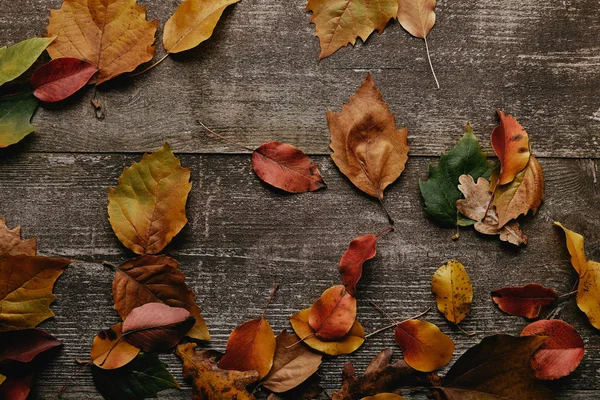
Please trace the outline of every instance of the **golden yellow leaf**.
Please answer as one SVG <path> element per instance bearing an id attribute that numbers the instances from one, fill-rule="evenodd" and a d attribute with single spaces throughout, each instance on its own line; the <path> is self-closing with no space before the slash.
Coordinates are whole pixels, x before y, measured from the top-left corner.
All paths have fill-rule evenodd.
<path id="1" fill-rule="evenodd" d="M 22 240 L 21 237 L 21 228 L 18 226 L 12 230 L 7 227 L 5 218 L 3 216 L 0 220 L 0 256 L 5 255 L 23 255 L 36 256 L 36 239 Z"/>
<path id="2" fill-rule="evenodd" d="M 106 330 L 99 332 L 94 338 L 91 349 L 90 354 L 91 359 L 94 364 L 99 367 L 107 370 L 120 368 L 131 362 L 140 353 L 140 349 L 130 344 L 123 338 L 122 327 L 123 323 L 119 323 Z"/>
<path id="3" fill-rule="evenodd" d="M 238 2 L 241 0 L 185 0 L 177 9 L 165 25 L 163 37 L 163 44 L 168 53 L 178 53 L 195 47 L 210 37 L 223 12 L 227 6 Z"/>
<path id="4" fill-rule="evenodd" d="M 421 321 L 412 319 L 398 323 L 395 330 L 394 339 L 402 349 L 404 361 L 411 367 L 422 372 L 431 372 L 444 366 L 451 360 L 455 347 L 453 340 L 449 337 L 441 332 L 436 325 L 426 321 Z"/>
<path id="5" fill-rule="evenodd" d="M 458 260 L 449 260 L 448 263 L 440 267 L 434 274 L 432 280 L 432 290 L 436 297 L 436 301 L 439 311 L 443 313 L 447 320 L 455 324 L 460 323 L 469 313 L 473 297 L 473 291 L 470 279 L 463 265 Z"/>
<path id="6" fill-rule="evenodd" d="M 141 162 L 134 162 L 131 167 L 125 169 L 119 180 L 116 188 L 109 188 L 108 203 L 109 220 L 116 235 L 123 244 L 137 254 L 155 254 L 161 251 L 187 223 L 185 208 L 187 197 L 191 188 L 189 168 L 181 168 L 180 160 L 174 156 L 169 145 L 165 143 L 163 147 L 154 153 L 144 155 Z"/>
<path id="7" fill-rule="evenodd" d="M 580 234 L 566 228 L 559 222 L 554 222 L 554 225 L 560 227 L 564 231 L 566 239 L 567 248 L 571 257 L 571 263 L 574 268 L 579 275 L 583 275 L 585 272 L 587 264 L 587 259 L 585 254 L 584 241 L 584 237 Z"/>
<path id="8" fill-rule="evenodd" d="M 98 84 L 109 80 L 123 73 L 132 71 L 139 65 L 152 59 L 155 49 L 153 45 L 159 21 L 150 22 L 146 20 L 145 7 L 137 5 L 135 0 L 64 0 L 62 7 L 58 10 L 51 10 L 49 24 L 47 28 L 48 36 L 57 36 L 53 43 L 46 49 L 53 59 L 67 57 L 72 57 L 85 60 L 99 69 L 96 79 Z"/>
<path id="9" fill-rule="evenodd" d="M 40 323 L 54 315 L 49 307 L 56 297 L 51 293 L 56 280 L 72 261 L 66 259 L 31 256 L 13 256 L 5 255 L 0 257 L 0 301 L 0 332 L 7 331 L 34 328 Z"/>

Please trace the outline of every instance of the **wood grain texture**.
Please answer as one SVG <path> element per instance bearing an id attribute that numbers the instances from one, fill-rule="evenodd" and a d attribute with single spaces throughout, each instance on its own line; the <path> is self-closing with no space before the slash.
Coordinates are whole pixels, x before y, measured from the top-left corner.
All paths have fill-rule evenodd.
<path id="1" fill-rule="evenodd" d="M 600 9 L 596 0 L 565 0 L 541 4 L 533 0 L 491 0 L 439 1 L 436 11 L 438 21 L 428 37 L 432 58 L 442 89 L 436 90 L 429 70 L 422 41 L 412 37 L 393 21 L 382 35 L 373 34 L 364 45 L 344 49 L 318 63 L 319 45 L 303 1 L 245 0 L 227 9 L 212 38 L 197 48 L 171 58 L 152 71 L 134 79 L 120 79 L 101 88 L 97 99 L 105 105 L 107 118 L 98 122 L 89 103 L 93 90 L 86 91 L 62 105 L 41 107 L 33 121 L 40 128 L 25 141 L 26 151 L 83 152 L 136 152 L 154 150 L 167 138 L 175 148 L 191 153 L 239 152 L 236 148 L 208 136 L 197 124 L 198 119 L 222 134 L 252 147 L 273 140 L 292 143 L 310 154 L 328 154 L 328 137 L 325 115 L 327 108 L 338 112 L 370 70 L 400 128 L 407 125 L 412 155 L 438 155 L 449 148 L 462 134 L 466 121 L 472 122 L 475 133 L 486 139 L 497 122 L 495 108 L 514 114 L 529 132 L 536 157 L 600 157 L 600 65 L 599 61 Z M 45 33 L 49 8 L 59 8 L 61 0 L 0 0 L 0 46 Z M 176 1 L 147 1 L 149 19 L 160 19 L 163 24 L 180 3 Z M 159 33 L 157 57 L 163 54 Z"/>

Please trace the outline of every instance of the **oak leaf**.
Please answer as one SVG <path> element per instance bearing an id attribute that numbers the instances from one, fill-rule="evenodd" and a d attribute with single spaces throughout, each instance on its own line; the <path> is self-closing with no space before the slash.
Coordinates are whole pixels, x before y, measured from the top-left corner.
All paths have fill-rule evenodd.
<path id="1" fill-rule="evenodd" d="M 21 227 L 18 226 L 11 230 L 7 227 L 5 217 L 0 217 L 0 256 L 5 255 L 10 255 L 14 256 L 19 255 L 35 256 L 37 251 L 36 240 L 35 238 L 26 240 L 21 240 Z"/>
<path id="2" fill-rule="evenodd" d="M 31 256 L 11 256 L 5 255 L 0 257 L 0 279 L 3 283 L 0 287 L 0 332 L 5 331 L 34 328 L 40 323 L 54 315 L 49 307 L 56 297 L 51 293 L 56 280 L 72 261 L 66 259 Z"/>
<path id="3" fill-rule="evenodd" d="M 57 102 L 65 99 L 72 95 L 87 84 L 90 79 L 98 70 L 95 66 L 85 61 L 75 58 L 58 58 L 43 65 L 34 71 L 31 80 L 31 84 L 34 90 L 33 95 L 40 100 L 46 102 Z"/>
<path id="4" fill-rule="evenodd" d="M 208 329 L 201 315 L 201 309 L 195 304 L 195 295 L 186 284 L 184 275 L 177 267 L 179 262 L 167 256 L 140 256 L 124 263 L 117 268 L 112 286 L 114 307 L 124 320 L 133 309 L 147 303 L 160 302 L 173 307 L 180 307 L 189 311 L 196 320 L 194 325 L 186 335 L 194 339 L 203 340 L 210 340 Z"/>
<path id="5" fill-rule="evenodd" d="M 290 322 L 295 332 L 303 341 L 307 345 L 313 349 L 325 354 L 333 356 L 345 354 L 349 354 L 357 350 L 364 343 L 365 337 L 364 329 L 358 321 L 354 321 L 353 325 L 345 336 L 337 340 L 330 341 L 322 340 L 316 336 L 314 331 L 309 324 L 309 316 L 311 312 L 311 308 L 307 308 L 295 314 L 290 317 Z"/>
<path id="6" fill-rule="evenodd" d="M 120 368 L 128 364 L 140 353 L 140 349 L 130 344 L 125 340 L 123 340 L 122 323 L 118 323 L 106 330 L 100 332 L 94 337 L 90 353 L 91 359 L 94 365 L 102 369 L 110 370 Z"/>
<path id="7" fill-rule="evenodd" d="M 448 263 L 440 267 L 434 274 L 432 280 L 432 291 L 436 297 L 436 301 L 439 311 L 442 312 L 447 320 L 455 324 L 460 323 L 469 313 L 473 297 L 473 289 L 468 275 L 463 265 L 458 260 L 449 260 Z"/>
<path id="8" fill-rule="evenodd" d="M 46 332 L 39 329 L 28 329 L 17 331 L 9 331 L 0 333 L 0 366 L 12 362 L 29 363 L 38 355 L 44 352 L 62 345 L 60 341 Z"/>
<path id="9" fill-rule="evenodd" d="M 188 195 L 192 185 L 189 181 L 190 175 L 190 169 L 182 167 L 179 159 L 174 156 L 169 145 L 165 143 L 162 148 L 151 154 L 145 154 L 140 162 L 134 162 L 131 167 L 125 169 L 120 177 L 116 188 L 109 188 L 108 201 L 108 210 L 109 220 L 116 235 L 123 244 L 137 254 L 155 254 L 161 251 L 187 223 L 185 208 Z"/>
<path id="10" fill-rule="evenodd" d="M 524 317 L 530 319 L 537 318 L 542 310 L 552 304 L 558 297 L 554 290 L 535 283 L 517 287 L 507 287 L 496 290 L 491 293 L 493 300 L 501 310 L 511 315 Z"/>
<path id="11" fill-rule="evenodd" d="M 356 286 L 362 275 L 363 265 L 366 261 L 376 256 L 376 245 L 379 237 L 373 234 L 363 235 L 352 240 L 348 248 L 340 260 L 339 269 L 341 273 L 342 281 L 350 295 L 356 296 Z"/>
<path id="12" fill-rule="evenodd" d="M 0 48 L 0 86 L 19 77 L 31 67 L 47 47 L 54 39 L 53 36 L 49 38 L 33 38 L 25 40 L 11 46 Z"/>
<path id="13" fill-rule="evenodd" d="M 241 0 L 186 0 L 179 5 L 175 12 L 168 20 L 165 25 L 163 36 L 163 44 L 168 53 L 178 53 L 195 47 L 212 36 L 213 31 L 223 12 L 227 6 L 238 2 Z"/>
<path id="14" fill-rule="evenodd" d="M 315 24 L 315 36 L 319 36 L 321 49 L 319 60 L 327 57 L 348 44 L 354 45 L 359 37 L 364 41 L 376 30 L 381 34 L 390 20 L 397 15 L 398 5 L 398 0 L 347 0 L 343 1 L 335 0 L 309 0 L 305 8 L 313 13 L 310 22 Z"/>
<path id="15" fill-rule="evenodd" d="M 437 326 L 429 322 L 416 320 L 407 320 L 397 324 L 395 331 L 394 338 L 402 350 L 405 362 L 411 367 L 418 371 L 425 372 L 431 372 L 444 366 L 451 360 L 454 350 L 454 343 L 451 338 L 442 333 Z"/>
<path id="16" fill-rule="evenodd" d="M 19 142 L 37 128 L 31 124 L 30 121 L 38 105 L 38 101 L 30 92 L 18 95 L 0 99 L 0 148 L 4 148 Z"/>
<path id="17" fill-rule="evenodd" d="M 317 167 L 311 159 L 303 152 L 294 146 L 288 144 L 277 142 L 268 142 L 258 147 L 252 154 L 252 162 L 253 168 L 260 179 L 272 186 L 290 193 L 299 193 L 318 190 L 326 186 L 320 173 Z"/>
<path id="18" fill-rule="evenodd" d="M 521 333 L 521 336 L 530 336 L 534 335 L 545 336 L 546 339 L 536 352 L 531 359 L 530 363 L 538 379 L 547 380 L 559 379 L 568 375 L 575 370 L 583 358 L 584 354 L 584 343 L 580 335 L 572 326 L 565 322 L 560 320 L 541 320 L 532 323 L 526 326 Z"/>
<path id="19" fill-rule="evenodd" d="M 505 115 L 502 111 L 497 110 L 500 121 L 499 125 L 494 128 L 491 135 L 491 143 L 494 151 L 498 157 L 500 162 L 500 171 L 497 183 L 500 186 L 512 182 L 515 177 L 528 165 L 530 156 L 529 139 L 526 131 L 512 115 Z"/>
<path id="20" fill-rule="evenodd" d="M 308 317 L 308 322 L 315 335 L 320 339 L 325 340 L 338 340 L 347 334 L 352 327 L 356 318 L 356 299 L 346 289 L 343 285 L 338 285 L 327 289 L 313 305 Z"/>
<path id="21" fill-rule="evenodd" d="M 246 390 L 247 386 L 259 380 L 259 374 L 255 371 L 246 371 L 242 372 L 233 370 L 222 370 L 217 367 L 217 362 L 220 355 L 218 352 L 208 350 L 200 351 L 195 351 L 196 344 L 192 343 L 178 345 L 175 352 L 183 362 L 183 374 L 184 378 L 193 380 L 193 400 L 216 400 L 225 399 L 248 400 L 253 400 L 256 398 Z"/>

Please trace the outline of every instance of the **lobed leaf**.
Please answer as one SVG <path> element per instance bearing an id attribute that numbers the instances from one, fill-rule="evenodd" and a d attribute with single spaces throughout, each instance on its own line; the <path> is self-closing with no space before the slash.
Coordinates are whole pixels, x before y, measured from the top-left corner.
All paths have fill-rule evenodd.
<path id="1" fill-rule="evenodd" d="M 18 255 L 35 256 L 37 252 L 36 240 L 35 238 L 26 240 L 21 240 L 21 228 L 19 225 L 13 229 L 8 229 L 5 217 L 0 217 L 0 256 L 5 255 L 17 256 Z"/>

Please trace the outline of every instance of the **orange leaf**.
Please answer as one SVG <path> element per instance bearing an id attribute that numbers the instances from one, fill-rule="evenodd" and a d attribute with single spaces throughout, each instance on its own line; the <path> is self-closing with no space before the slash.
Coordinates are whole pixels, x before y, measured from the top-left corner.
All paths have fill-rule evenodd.
<path id="1" fill-rule="evenodd" d="M 324 340 L 336 340 L 341 338 L 347 334 L 352 327 L 356 318 L 356 299 L 347 291 L 343 285 L 337 285 L 326 290 L 319 299 L 313 305 L 309 314 L 308 322 L 317 337 Z"/>
<path id="2" fill-rule="evenodd" d="M 428 322 L 416 320 L 408 320 L 398 324 L 396 328 L 394 338 L 402 350 L 404 359 L 408 365 L 417 370 L 424 372 L 430 372 L 440 368 L 447 364 L 451 360 L 454 349 L 454 343 L 451 338 L 442 333 L 436 325 Z"/>
<path id="3" fill-rule="evenodd" d="M 497 112 L 500 118 L 500 124 L 493 129 L 491 136 L 491 143 L 494 150 L 499 159 L 501 166 L 498 185 L 503 185 L 512 182 L 516 175 L 526 167 L 529 161 L 530 155 L 528 134 L 515 118 L 510 115 L 505 115 L 502 111 L 498 110 Z"/>
<path id="4" fill-rule="evenodd" d="M 544 308 L 552 304 L 558 297 L 554 290 L 535 283 L 519 287 L 506 287 L 496 290 L 491 293 L 493 301 L 497 304 L 500 309 L 508 314 L 523 317 L 530 319 L 537 318 L 542 310 Z"/>
<path id="5" fill-rule="evenodd" d="M 98 84 L 109 80 L 123 73 L 132 71 L 139 65 L 152 59 L 155 49 L 153 45 L 159 21 L 150 22 L 146 20 L 145 7 L 137 5 L 135 0 L 106 0 L 102 1 L 82 0 L 65 0 L 60 10 L 51 10 L 49 23 L 47 28 L 48 36 L 58 36 L 47 49 L 53 59 L 65 57 L 71 57 L 83 59 L 99 69 L 96 80 Z"/>
<path id="6" fill-rule="evenodd" d="M 90 355 L 93 363 L 97 366 L 103 369 L 114 369 L 122 367 L 132 361 L 139 353 L 140 349 L 123 340 L 122 323 L 118 323 L 109 329 L 99 332 L 95 337 L 93 341 Z"/>
<path id="7" fill-rule="evenodd" d="M 21 237 L 21 228 L 18 226 L 11 230 L 7 227 L 5 218 L 3 216 L 0 220 L 0 256 L 5 255 L 21 255 L 36 256 L 36 239 L 22 240 Z"/>
<path id="8" fill-rule="evenodd" d="M 356 294 L 356 285 L 361 277 L 364 262 L 373 258 L 376 254 L 376 247 L 378 236 L 373 234 L 369 234 L 353 239 L 340 261 L 339 267 L 344 285 L 346 286 L 346 290 L 354 297 Z"/>

